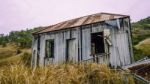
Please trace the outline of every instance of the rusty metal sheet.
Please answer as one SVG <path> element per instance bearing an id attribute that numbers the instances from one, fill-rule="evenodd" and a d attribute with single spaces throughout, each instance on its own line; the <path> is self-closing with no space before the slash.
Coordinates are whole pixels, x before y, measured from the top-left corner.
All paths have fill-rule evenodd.
<path id="1" fill-rule="evenodd" d="M 64 29 L 71 28 L 83 25 L 94 23 L 107 20 L 120 18 L 127 17 L 127 15 L 114 14 L 108 13 L 98 13 L 96 14 L 85 16 L 78 18 L 62 22 L 59 23 L 51 26 L 45 27 L 46 28 L 38 32 L 32 33 L 35 34 L 41 33 L 54 31 Z"/>

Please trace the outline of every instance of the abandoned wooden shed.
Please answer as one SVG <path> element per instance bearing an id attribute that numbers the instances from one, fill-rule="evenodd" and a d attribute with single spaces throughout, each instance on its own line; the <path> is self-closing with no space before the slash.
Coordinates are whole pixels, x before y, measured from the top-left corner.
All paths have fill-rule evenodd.
<path id="1" fill-rule="evenodd" d="M 32 54 L 32 66 L 37 66 L 35 65 L 44 66 L 50 64 L 61 63 L 69 61 L 77 62 L 81 62 L 92 58 L 94 60 L 88 60 L 91 62 L 104 63 L 115 67 L 120 66 L 122 66 L 130 64 L 133 60 L 132 48 L 130 24 L 130 17 L 126 15 L 115 14 L 107 13 L 98 13 L 96 14 L 90 15 L 58 23 L 59 24 L 52 25 L 44 28 L 43 30 L 33 33 Z"/>

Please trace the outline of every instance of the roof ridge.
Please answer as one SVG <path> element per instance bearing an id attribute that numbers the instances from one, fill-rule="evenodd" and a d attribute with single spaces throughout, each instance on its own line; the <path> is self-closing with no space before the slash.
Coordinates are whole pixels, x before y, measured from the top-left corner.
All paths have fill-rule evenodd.
<path id="1" fill-rule="evenodd" d="M 35 32 L 32 34 L 40 33 L 44 32 L 42 33 L 46 32 L 50 31 L 59 30 L 64 28 L 68 28 L 74 26 L 74 27 L 77 26 L 89 23 L 93 23 L 94 22 L 98 21 L 107 20 L 107 17 L 106 19 L 104 18 L 100 18 L 100 20 L 96 20 L 96 17 L 92 17 L 94 16 L 98 15 L 96 16 L 110 15 L 110 16 L 113 15 L 111 16 L 125 17 L 129 15 L 125 15 L 112 13 L 100 12 L 101 13 L 97 13 L 83 16 L 76 18 L 71 19 L 59 22 L 55 24 L 48 26 L 41 30 L 37 32 Z M 89 21 L 88 17 L 92 19 L 94 20 L 92 21 L 89 22 Z M 86 21 L 84 21 L 83 20 L 84 20 L 84 17 L 85 19 L 87 17 Z M 72 24 L 71 26 L 71 22 L 69 25 L 69 21 L 70 23 L 72 20 Z M 78 22 L 83 22 L 81 21 L 85 22 L 84 23 L 80 23 Z M 63 28 L 61 28 L 62 26 L 60 25 L 63 25 Z M 56 27 L 60 27 L 58 28 L 56 30 Z M 114 17 L 114 19 L 116 18 L 118 17 Z M 46 29 L 50 29 L 48 30 L 46 31 Z M 109 16 L 108 19 L 110 19 Z M 75 20 L 75 23 L 73 23 L 74 22 Z M 68 24 L 65 24 L 66 23 Z"/>

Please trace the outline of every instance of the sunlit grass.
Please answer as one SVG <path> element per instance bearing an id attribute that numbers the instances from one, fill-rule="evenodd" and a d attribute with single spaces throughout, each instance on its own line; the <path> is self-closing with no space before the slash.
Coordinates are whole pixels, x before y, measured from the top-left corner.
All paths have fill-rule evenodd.
<path id="1" fill-rule="evenodd" d="M 7 46 L 5 47 L 0 47 L 0 69 L 3 65 L 4 66 L 15 64 L 20 62 L 24 60 L 22 59 L 26 59 L 24 61 L 28 59 L 26 58 L 30 56 L 31 58 L 31 49 L 21 49 L 14 44 L 13 43 L 11 44 L 7 44 Z M 20 53 L 17 53 L 17 50 L 20 50 Z M 29 59 L 28 61 L 30 61 Z"/>
<path id="2" fill-rule="evenodd" d="M 96 63 L 88 64 L 79 64 L 72 63 L 68 64 L 60 64 L 50 65 L 45 67 L 31 68 L 27 67 L 23 64 L 18 64 L 9 66 L 4 68 L 0 70 L 0 80 L 1 84 L 121 84 L 125 82 L 124 77 L 125 77 L 123 72 L 112 69 L 109 69 L 106 65 L 102 64 L 94 64 Z M 131 81 L 129 82 L 127 83 L 129 84 L 135 84 L 132 82 L 133 80 L 132 76 L 127 76 L 128 79 L 126 79 Z"/>
<path id="3" fill-rule="evenodd" d="M 150 49 L 150 38 L 148 38 L 142 41 L 137 45 L 135 46 L 136 48 L 141 50 L 145 55 L 150 55 L 150 51 L 149 53 Z"/>

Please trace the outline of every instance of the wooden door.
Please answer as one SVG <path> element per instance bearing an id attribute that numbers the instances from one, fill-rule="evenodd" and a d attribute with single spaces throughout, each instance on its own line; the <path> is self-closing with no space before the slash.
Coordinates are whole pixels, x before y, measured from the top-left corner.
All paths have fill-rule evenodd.
<path id="1" fill-rule="evenodd" d="M 66 57 L 66 61 L 69 62 L 67 61 L 71 61 L 75 60 L 75 39 L 68 39 L 67 42 Z"/>

